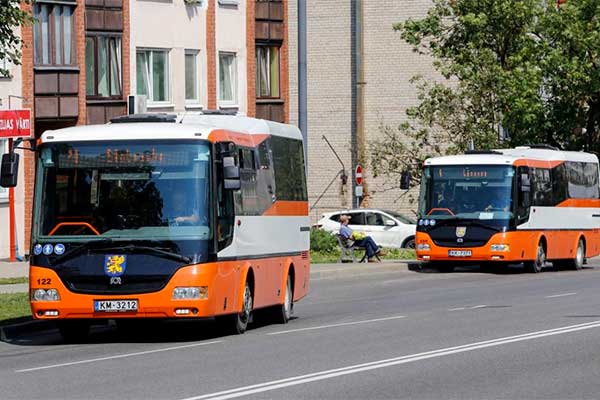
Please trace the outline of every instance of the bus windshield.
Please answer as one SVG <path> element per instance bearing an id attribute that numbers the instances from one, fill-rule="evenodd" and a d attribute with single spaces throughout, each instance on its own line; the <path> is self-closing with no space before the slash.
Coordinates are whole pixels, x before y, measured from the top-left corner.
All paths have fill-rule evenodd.
<path id="1" fill-rule="evenodd" d="M 93 238 L 117 238 L 159 240 L 183 240 L 187 239 L 206 240 L 211 237 L 209 206 L 210 149 L 206 142 L 194 141 L 185 142 L 161 141 L 115 141 L 111 142 L 87 142 L 50 144 L 40 148 L 37 166 L 35 233 L 38 239 L 69 241 L 84 241 Z"/>
<path id="2" fill-rule="evenodd" d="M 434 166 L 425 168 L 421 185 L 419 208 L 419 214 L 421 218 L 436 219 L 449 219 L 453 218 L 464 219 L 494 220 L 499 219 L 506 220 L 513 217 L 513 187 L 514 167 L 510 166 L 486 165 L 464 165 L 462 166 Z"/>

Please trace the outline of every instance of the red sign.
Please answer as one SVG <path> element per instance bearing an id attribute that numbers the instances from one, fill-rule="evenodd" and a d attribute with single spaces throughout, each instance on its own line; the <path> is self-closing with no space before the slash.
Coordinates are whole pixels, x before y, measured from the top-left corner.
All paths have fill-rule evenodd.
<path id="1" fill-rule="evenodd" d="M 30 110 L 0 110 L 0 138 L 8 138 L 31 137 L 32 134 L 31 129 L 31 114 Z"/>
<path id="2" fill-rule="evenodd" d="M 362 184 L 362 167 L 359 165 L 357 165 L 355 171 L 355 178 L 357 186 Z"/>

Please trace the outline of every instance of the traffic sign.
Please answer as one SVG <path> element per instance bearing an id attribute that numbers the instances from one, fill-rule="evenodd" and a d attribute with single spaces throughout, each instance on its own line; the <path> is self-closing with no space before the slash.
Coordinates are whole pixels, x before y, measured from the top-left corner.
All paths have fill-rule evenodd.
<path id="1" fill-rule="evenodd" d="M 357 185 L 362 185 L 362 180 L 363 182 L 362 175 L 362 169 L 361 165 L 357 165 L 355 171 L 355 180 Z"/>
<path id="2" fill-rule="evenodd" d="M 18 138 L 22 137 L 26 138 L 31 137 L 31 116 L 30 110 L 14 110 L 11 109 L 7 110 L 0 110 L 0 138 Z"/>

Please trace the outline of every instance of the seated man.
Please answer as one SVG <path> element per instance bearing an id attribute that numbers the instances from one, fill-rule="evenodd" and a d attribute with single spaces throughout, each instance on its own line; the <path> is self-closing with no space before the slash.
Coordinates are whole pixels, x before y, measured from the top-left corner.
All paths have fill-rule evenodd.
<path id="1" fill-rule="evenodd" d="M 493 193 L 493 197 L 488 201 L 488 205 L 485 207 L 485 211 L 510 211 L 510 199 L 504 191 L 498 190 Z"/>
<path id="2" fill-rule="evenodd" d="M 171 197 L 170 204 L 171 210 L 170 214 L 172 215 L 168 218 L 177 224 L 197 225 L 200 220 L 197 210 L 187 206 L 185 193 L 180 191 L 173 191 Z"/>
<path id="3" fill-rule="evenodd" d="M 368 262 L 376 262 L 373 258 L 375 255 L 379 255 L 381 252 L 381 248 L 375 243 L 373 239 L 369 236 L 360 235 L 360 233 L 352 231 L 353 230 L 347 226 L 351 217 L 347 215 L 340 215 L 340 235 L 346 239 L 354 240 L 355 245 L 365 248 L 367 254 Z"/>

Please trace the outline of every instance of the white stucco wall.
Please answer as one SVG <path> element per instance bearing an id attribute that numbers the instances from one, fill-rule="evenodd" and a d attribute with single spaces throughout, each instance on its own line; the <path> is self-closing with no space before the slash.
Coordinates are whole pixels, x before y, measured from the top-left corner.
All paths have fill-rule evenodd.
<path id="1" fill-rule="evenodd" d="M 222 5 L 216 0 L 216 49 L 217 53 L 216 58 L 217 100 L 219 96 L 219 52 L 229 52 L 236 53 L 237 79 L 236 92 L 238 112 L 247 114 L 247 64 L 246 41 L 246 0 L 239 0 L 238 6 Z M 226 107 L 225 105 L 218 103 L 219 107 Z"/>
<path id="2" fill-rule="evenodd" d="M 9 109 L 9 95 L 14 96 L 21 96 L 22 89 L 21 66 L 9 65 L 10 78 L 0 78 L 0 110 L 4 110 Z M 24 248 L 24 178 L 22 161 L 23 157 L 22 152 L 18 151 L 21 155 L 21 161 L 18 184 L 14 191 L 15 195 L 15 219 L 17 227 L 17 236 L 19 249 L 19 253 L 22 255 L 27 252 Z M 4 198 L 0 198 L 0 259 L 5 259 L 9 257 L 9 207 L 8 200 Z M 13 109 L 20 109 L 22 105 L 20 97 L 12 97 L 10 100 L 10 107 Z M 0 153 L 4 153 L 3 145 L 0 149 Z"/>
<path id="3" fill-rule="evenodd" d="M 136 80 L 136 50 L 140 48 L 169 50 L 169 101 L 163 104 L 157 105 L 148 101 L 148 111 L 182 112 L 202 106 L 206 107 L 207 102 L 206 67 L 206 10 L 202 7 L 202 3 L 192 4 L 187 4 L 182 0 L 162 0 L 158 1 L 142 0 L 130 0 L 131 16 L 130 20 L 131 34 L 131 94 L 137 93 Z M 197 79 L 199 87 L 199 103 L 186 106 L 185 93 L 185 50 L 199 50 L 197 64 Z"/>

